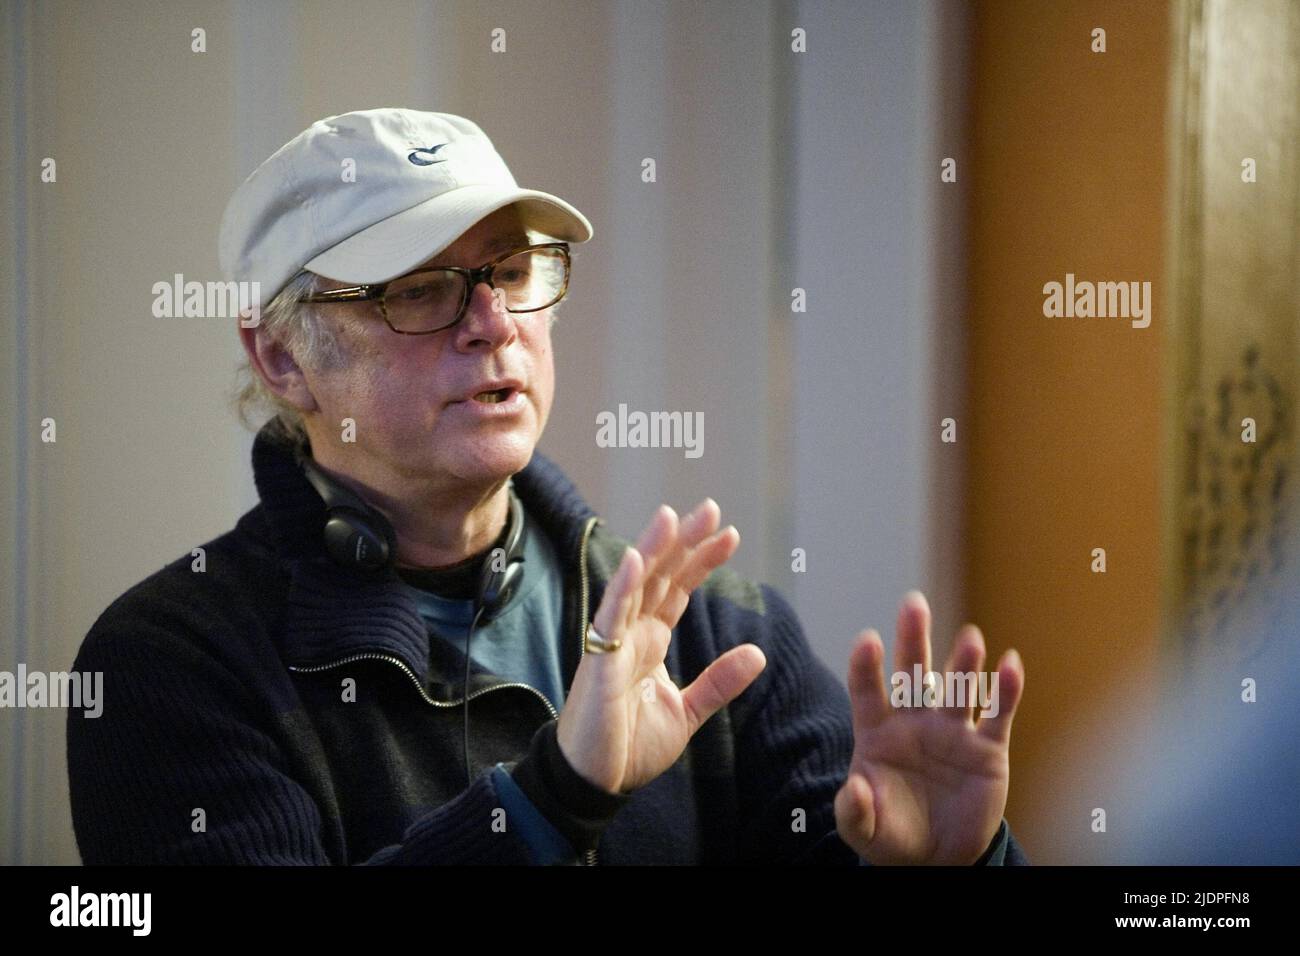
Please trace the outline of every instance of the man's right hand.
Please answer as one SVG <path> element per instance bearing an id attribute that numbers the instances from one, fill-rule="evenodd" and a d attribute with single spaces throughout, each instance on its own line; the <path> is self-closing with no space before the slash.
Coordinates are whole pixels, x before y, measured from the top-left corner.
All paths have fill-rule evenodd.
<path id="1" fill-rule="evenodd" d="M 682 521 L 667 504 L 660 507 L 634 547 L 627 549 L 616 573 L 607 586 L 592 625 L 607 642 L 622 641 L 617 651 L 584 653 L 557 725 L 558 744 L 572 768 L 591 783 L 612 793 L 630 793 L 656 778 L 676 762 L 694 733 L 706 720 L 744 691 L 767 665 L 762 651 L 755 644 L 742 644 L 725 652 L 681 691 L 669 678 L 664 662 L 673 629 L 685 610 L 692 591 L 732 556 L 739 544 L 739 534 L 732 525 L 715 534 L 721 515 L 717 503 L 708 497 Z"/>

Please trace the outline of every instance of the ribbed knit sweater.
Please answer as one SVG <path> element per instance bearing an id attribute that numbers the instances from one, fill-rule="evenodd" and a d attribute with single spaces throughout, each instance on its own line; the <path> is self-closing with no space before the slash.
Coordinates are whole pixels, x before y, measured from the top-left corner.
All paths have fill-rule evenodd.
<path id="1" fill-rule="evenodd" d="M 776 590 L 720 567 L 696 590 L 674 632 L 664 666 L 681 687 L 730 647 L 753 641 L 769 663 L 754 684 L 702 726 L 674 766 L 631 795 L 574 803 L 573 780 L 556 779 L 555 715 L 542 695 L 475 669 L 471 679 L 471 761 L 477 776 L 465 786 L 460 698 L 462 679 L 430 640 L 411 594 L 392 570 L 367 575 L 333 563 L 322 545 L 324 506 L 274 432 L 264 427 L 253 444 L 253 469 L 261 501 L 228 532 L 203 544 L 203 570 L 188 553 L 128 590 L 99 617 L 85 639 L 73 668 L 104 673 L 104 713 L 92 720 L 70 710 L 67 737 L 73 824 L 84 863 L 399 864 L 534 863 L 538 856 L 507 810 L 520 801 L 499 789 L 502 762 L 534 804 L 570 838 L 599 834 L 588 863 L 861 863 L 836 833 L 832 801 L 847 772 L 854 744 L 846 688 L 811 651 L 792 608 Z M 524 506 L 552 541 L 564 568 L 564 626 L 559 636 L 566 689 L 581 659 L 583 631 L 630 541 L 609 533 L 554 462 L 538 452 L 513 481 Z M 1004 821 L 981 863 L 1027 863 Z"/>

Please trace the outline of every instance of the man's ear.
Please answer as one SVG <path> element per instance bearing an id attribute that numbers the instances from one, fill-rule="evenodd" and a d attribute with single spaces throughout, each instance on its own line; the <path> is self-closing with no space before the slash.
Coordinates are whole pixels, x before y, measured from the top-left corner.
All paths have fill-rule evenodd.
<path id="1" fill-rule="evenodd" d="M 240 323 L 239 330 L 240 339 L 255 374 L 259 375 L 268 389 L 303 413 L 317 410 L 318 406 L 304 375 L 291 352 L 280 342 L 267 333 L 261 325 L 247 327 Z"/>

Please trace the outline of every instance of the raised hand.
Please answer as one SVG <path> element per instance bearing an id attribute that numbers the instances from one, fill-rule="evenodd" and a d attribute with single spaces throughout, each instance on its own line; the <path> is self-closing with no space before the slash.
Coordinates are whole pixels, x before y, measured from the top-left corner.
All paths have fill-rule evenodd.
<path id="1" fill-rule="evenodd" d="M 686 688 L 679 690 L 663 667 L 672 631 L 686 607 L 691 593 L 716 568 L 733 556 L 740 536 L 732 525 L 715 534 L 721 514 L 713 499 L 706 499 L 682 521 L 667 504 L 660 507 L 634 547 L 627 550 L 614 577 L 609 581 L 593 621 L 593 627 L 606 642 L 620 642 L 619 648 L 601 654 L 590 649 L 583 656 L 558 723 L 558 744 L 572 767 L 588 781 L 613 793 L 629 793 L 657 777 L 676 761 L 697 729 L 714 713 L 744 691 L 767 665 L 762 651 L 754 644 L 742 644 L 721 655 Z"/>
<path id="2" fill-rule="evenodd" d="M 852 705 L 855 745 L 849 774 L 834 803 L 838 834 L 859 856 L 874 864 L 899 863 L 968 864 L 976 862 L 996 835 L 1005 809 L 1009 780 L 1009 746 L 1012 723 L 1024 686 L 1024 667 L 1016 651 L 1008 650 L 998 664 L 998 714 L 980 719 L 978 703 L 967 699 L 964 707 L 894 708 L 882 669 L 884 650 L 879 634 L 870 628 L 861 633 L 850 657 L 848 686 Z M 899 612 L 895 659 L 896 670 L 912 675 L 919 661 L 923 674 L 931 672 L 930 609 L 923 595 L 914 591 L 906 595 Z M 978 628 L 968 624 L 959 631 L 945 669 L 949 672 L 978 672 L 985 663 L 985 644 Z"/>

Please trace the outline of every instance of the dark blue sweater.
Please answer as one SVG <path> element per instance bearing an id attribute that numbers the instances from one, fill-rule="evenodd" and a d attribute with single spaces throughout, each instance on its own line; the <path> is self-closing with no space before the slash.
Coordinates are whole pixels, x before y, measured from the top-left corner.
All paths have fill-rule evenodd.
<path id="1" fill-rule="evenodd" d="M 101 614 L 84 641 L 74 668 L 104 673 L 104 711 L 94 720 L 70 710 L 67 738 L 73 824 L 84 863 L 432 864 L 536 862 L 536 847 L 509 816 L 520 795 L 501 788 L 501 763 L 531 801 L 578 846 L 587 833 L 597 845 L 585 863 L 860 863 L 836 833 L 832 803 L 849 765 L 853 742 L 846 689 L 811 651 L 789 604 L 773 589 L 720 568 L 697 590 L 675 629 L 665 665 L 673 681 L 683 687 L 724 650 L 747 641 L 760 645 L 769 663 L 754 685 L 703 725 L 674 767 L 631 795 L 584 794 L 556 757 L 553 709 L 541 694 L 474 668 L 470 694 L 472 782 L 466 786 L 461 737 L 460 674 L 428 635 L 410 592 L 391 571 L 367 575 L 331 563 L 322 547 L 323 505 L 272 431 L 265 427 L 254 442 L 253 466 L 261 501 L 229 532 L 203 545 L 204 570 L 187 554 L 130 589 Z M 582 654 L 582 632 L 629 542 L 608 532 L 556 465 L 537 452 L 514 484 L 527 509 L 554 544 L 564 570 L 564 625 L 560 637 L 565 688 L 570 685 Z M 1027 863 L 1005 822 L 982 863 Z"/>

